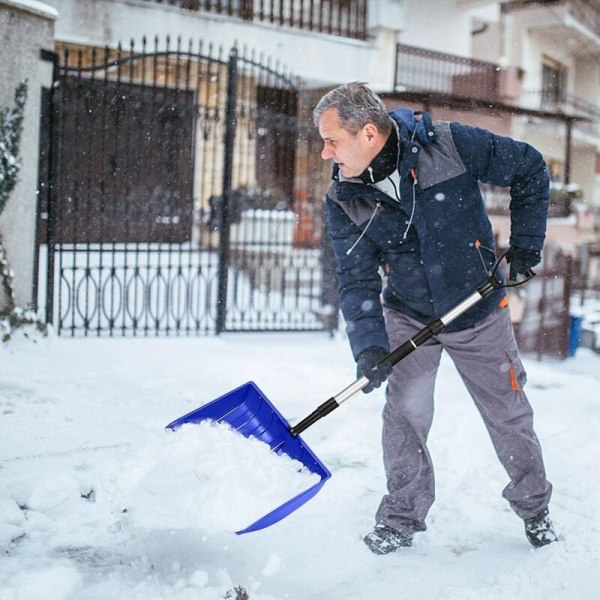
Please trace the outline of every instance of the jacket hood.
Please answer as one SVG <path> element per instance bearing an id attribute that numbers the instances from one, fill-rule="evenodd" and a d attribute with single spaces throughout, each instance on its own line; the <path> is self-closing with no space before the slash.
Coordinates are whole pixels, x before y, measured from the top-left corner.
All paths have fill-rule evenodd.
<path id="1" fill-rule="evenodd" d="M 421 111 L 414 111 L 409 108 L 400 108 L 389 113 L 391 118 L 394 120 L 401 130 L 401 137 L 403 137 L 402 132 L 412 140 L 417 142 L 421 145 L 427 145 L 435 139 L 435 135 L 431 118 L 429 113 Z"/>

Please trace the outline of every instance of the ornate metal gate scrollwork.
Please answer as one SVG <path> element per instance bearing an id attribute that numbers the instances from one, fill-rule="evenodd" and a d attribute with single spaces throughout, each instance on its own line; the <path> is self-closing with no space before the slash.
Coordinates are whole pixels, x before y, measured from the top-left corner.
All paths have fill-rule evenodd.
<path id="1" fill-rule="evenodd" d="M 212 48 L 164 44 L 155 39 L 152 51 L 144 39 L 140 47 L 94 49 L 64 45 L 57 56 L 54 88 L 50 91 L 42 130 L 46 141 L 41 158 L 44 220 L 40 230 L 46 258 L 47 319 L 61 335 L 180 335 L 217 333 L 223 331 L 334 329 L 337 310 L 323 279 L 321 203 L 305 183 L 311 181 L 310 155 L 318 156 L 318 142 L 308 120 L 301 118 L 302 93 L 297 81 L 250 56 L 240 56 L 234 47 L 226 57 Z"/>

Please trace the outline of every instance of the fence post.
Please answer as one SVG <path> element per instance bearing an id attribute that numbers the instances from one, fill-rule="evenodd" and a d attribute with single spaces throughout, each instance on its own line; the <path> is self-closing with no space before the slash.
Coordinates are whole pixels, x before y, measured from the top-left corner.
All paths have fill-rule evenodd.
<path id="1" fill-rule="evenodd" d="M 56 171 L 57 137 L 56 123 L 57 115 L 56 105 L 57 93 L 57 88 L 60 84 L 59 57 L 57 53 L 46 51 L 42 54 L 42 59 L 51 61 L 53 66 L 52 84 L 48 96 L 48 120 L 47 175 L 46 205 L 47 209 L 46 254 L 46 297 L 45 320 L 48 324 L 53 324 L 54 300 L 55 257 L 56 205 L 57 198 L 56 193 Z M 60 331 L 60 316 L 59 318 L 58 331 Z"/>
<path id="2" fill-rule="evenodd" d="M 229 202 L 231 197 L 234 145 L 237 121 L 236 110 L 237 88 L 237 49 L 234 45 L 229 55 L 227 93 L 225 111 L 225 119 L 226 127 L 225 131 L 221 211 L 221 222 L 219 246 L 218 293 L 216 323 L 216 333 L 218 334 L 226 329 L 228 274 L 230 259 L 230 221 Z"/>

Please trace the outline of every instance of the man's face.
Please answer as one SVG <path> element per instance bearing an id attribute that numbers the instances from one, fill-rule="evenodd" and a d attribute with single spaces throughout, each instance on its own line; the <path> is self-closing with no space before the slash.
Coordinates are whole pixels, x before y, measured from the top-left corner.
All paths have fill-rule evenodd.
<path id="1" fill-rule="evenodd" d="M 324 160 L 331 159 L 338 164 L 342 175 L 347 178 L 359 176 L 369 165 L 379 150 L 375 138 L 377 134 L 376 128 L 370 124 L 365 125 L 358 133 L 353 134 L 340 126 L 337 108 L 325 110 L 319 121 L 319 132 L 324 142 L 324 146 L 321 155 Z"/>

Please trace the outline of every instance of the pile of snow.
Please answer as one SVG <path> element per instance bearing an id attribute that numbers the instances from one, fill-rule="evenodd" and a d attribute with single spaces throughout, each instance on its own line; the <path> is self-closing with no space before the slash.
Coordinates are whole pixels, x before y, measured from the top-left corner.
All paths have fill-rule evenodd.
<path id="1" fill-rule="evenodd" d="M 117 474 L 110 494 L 135 526 L 149 530 L 169 530 L 196 529 L 211 534 L 243 529 L 292 498 L 320 481 L 320 477 L 306 469 L 303 464 L 285 454 L 278 455 L 265 443 L 253 437 L 247 438 L 233 430 L 229 425 L 205 421 L 198 424 L 185 424 L 175 432 L 166 432 L 164 438 L 143 449 Z"/>

